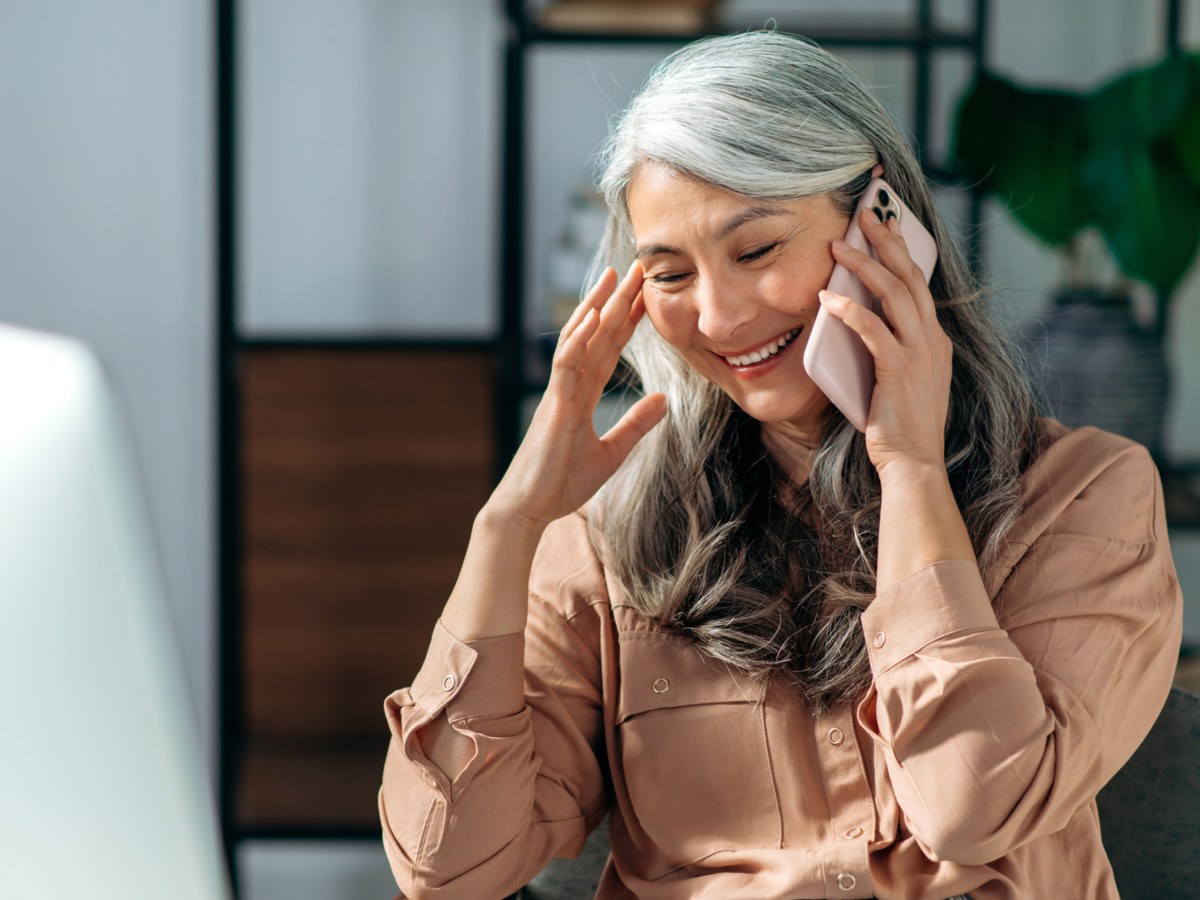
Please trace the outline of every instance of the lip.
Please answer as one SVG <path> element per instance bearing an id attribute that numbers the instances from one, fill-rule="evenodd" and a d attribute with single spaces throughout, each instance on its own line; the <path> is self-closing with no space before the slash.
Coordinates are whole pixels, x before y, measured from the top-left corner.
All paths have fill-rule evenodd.
<path id="1" fill-rule="evenodd" d="M 783 363 L 797 345 L 801 343 L 801 339 L 805 333 L 805 325 L 799 325 L 799 332 L 787 345 L 774 355 L 762 361 L 742 366 L 735 366 L 728 362 L 725 354 L 715 354 L 726 368 L 737 377 L 743 379 L 757 378 L 769 373 Z M 772 342 L 768 341 L 753 346 L 737 353 L 726 354 L 734 357 L 744 355 Z M 794 329 L 788 329 L 776 338 L 782 337 Z"/>
<path id="2" fill-rule="evenodd" d="M 724 357 L 737 357 L 749 354 L 749 353 L 776 342 L 794 330 L 802 329 L 803 325 L 798 325 L 781 332 L 771 339 L 765 340 L 736 351 L 725 352 L 721 351 L 712 351 Z"/>

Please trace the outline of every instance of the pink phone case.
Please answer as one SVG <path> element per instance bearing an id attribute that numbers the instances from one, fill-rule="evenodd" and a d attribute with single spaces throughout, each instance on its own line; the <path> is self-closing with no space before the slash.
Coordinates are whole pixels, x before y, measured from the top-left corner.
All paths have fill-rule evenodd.
<path id="1" fill-rule="evenodd" d="M 875 380 L 874 360 L 861 338 L 845 324 L 822 308 L 818 312 L 803 357 L 805 369 L 816 384 L 859 431 L 865 431 Z M 886 182 L 875 177 L 869 184 L 852 217 L 844 239 L 847 244 L 878 258 L 859 226 L 859 214 L 864 207 L 872 207 L 884 217 L 898 217 L 902 234 L 910 254 L 929 282 L 937 257 L 937 248 L 933 238 L 914 213 L 910 211 Z M 828 285 L 829 290 L 849 297 L 861 305 L 880 313 L 880 305 L 859 278 L 840 264 L 836 264 Z"/>

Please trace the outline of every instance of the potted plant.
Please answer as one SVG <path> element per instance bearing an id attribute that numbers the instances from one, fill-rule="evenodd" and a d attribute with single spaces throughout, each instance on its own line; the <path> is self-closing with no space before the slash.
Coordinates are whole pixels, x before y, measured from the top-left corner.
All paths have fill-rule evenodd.
<path id="1" fill-rule="evenodd" d="M 954 125 L 953 152 L 964 173 L 996 194 L 1026 231 L 1061 254 L 1062 275 L 1051 316 L 1025 332 L 1032 377 L 1050 411 L 1069 424 L 1090 423 L 1129 435 L 1160 455 L 1168 385 L 1163 339 L 1168 327 L 1171 297 L 1200 247 L 1200 61 L 1191 55 L 1179 54 L 1119 75 L 1089 93 L 1021 85 L 989 73 L 980 73 L 963 98 Z M 1133 316 L 1130 300 L 1135 282 L 1148 286 L 1156 298 L 1153 324 L 1144 328 Z"/>

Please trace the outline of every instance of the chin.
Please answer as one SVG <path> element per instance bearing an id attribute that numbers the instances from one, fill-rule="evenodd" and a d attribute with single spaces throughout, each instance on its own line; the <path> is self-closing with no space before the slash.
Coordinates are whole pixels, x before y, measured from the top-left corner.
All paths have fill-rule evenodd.
<path id="1" fill-rule="evenodd" d="M 824 420 L 829 404 L 827 399 L 822 394 L 820 397 L 777 399 L 739 398 L 731 396 L 735 403 L 750 417 L 763 424 L 775 424 L 788 423 L 804 428 L 818 427 Z"/>

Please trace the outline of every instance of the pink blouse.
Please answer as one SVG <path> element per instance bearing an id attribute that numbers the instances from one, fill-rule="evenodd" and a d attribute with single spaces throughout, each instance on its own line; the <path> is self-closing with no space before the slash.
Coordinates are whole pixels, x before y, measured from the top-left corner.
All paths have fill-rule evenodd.
<path id="1" fill-rule="evenodd" d="M 438 623 L 425 661 L 412 686 L 393 693 L 384 704 L 392 735 L 379 800 L 385 848 L 404 897 L 498 899 L 529 881 L 551 857 L 578 855 L 587 834 L 609 813 L 612 851 L 596 896 L 598 900 L 707 898 L 937 900 L 968 891 L 974 900 L 1118 897 L 1101 839 L 1095 796 L 1145 737 L 1168 693 L 1181 636 L 1182 601 L 1171 556 L 1157 471 L 1144 449 L 1112 434 L 1046 423 L 1041 455 L 1023 478 L 1026 504 L 997 564 L 983 571 L 966 561 L 938 561 L 877 596 L 861 618 L 875 681 L 857 705 L 818 717 L 783 687 L 760 693 L 677 635 L 638 615 L 596 559 L 582 514 L 558 521 L 544 534 L 531 577 L 528 626 L 522 633 L 463 643 Z M 473 758 L 452 781 L 424 756 L 416 732 L 442 714 L 477 747 Z"/>

